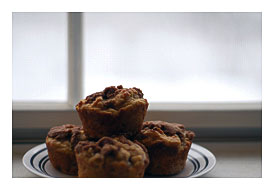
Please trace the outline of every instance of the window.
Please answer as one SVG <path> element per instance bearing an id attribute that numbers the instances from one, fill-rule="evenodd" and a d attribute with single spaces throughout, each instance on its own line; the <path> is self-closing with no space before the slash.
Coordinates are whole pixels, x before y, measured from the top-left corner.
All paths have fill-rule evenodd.
<path id="1" fill-rule="evenodd" d="M 126 88 L 135 86 L 141 88 L 150 103 L 147 119 L 159 119 L 183 123 L 190 127 L 237 127 L 261 127 L 261 13 L 13 13 L 13 128 L 48 127 L 63 123 L 79 123 L 74 106 L 80 99 L 107 86 L 123 84 Z"/>
<path id="2" fill-rule="evenodd" d="M 68 68 L 67 53 L 67 13 L 13 13 L 13 74 L 13 101 L 29 102 L 48 101 L 67 102 L 67 72 Z"/>
<path id="3" fill-rule="evenodd" d="M 261 13 L 256 13 L 84 13 L 84 95 L 100 90 L 110 84 L 124 84 L 130 87 L 134 86 L 141 87 L 150 102 L 261 102 Z"/>

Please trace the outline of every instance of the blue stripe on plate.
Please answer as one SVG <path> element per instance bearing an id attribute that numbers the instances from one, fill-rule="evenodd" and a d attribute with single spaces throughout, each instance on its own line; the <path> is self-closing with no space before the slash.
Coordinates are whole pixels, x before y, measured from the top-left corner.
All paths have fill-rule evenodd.
<path id="1" fill-rule="evenodd" d="M 34 165 L 33 162 L 35 158 L 36 156 L 37 158 L 37 154 L 38 155 L 42 152 L 48 149 L 46 148 L 44 148 L 40 150 L 31 157 L 30 162 L 31 166 L 37 171 L 41 173 L 42 172 L 43 174 L 43 172 L 38 170 Z"/>
<path id="2" fill-rule="evenodd" d="M 193 172 L 189 175 L 186 177 L 190 177 L 197 173 L 198 169 L 199 171 L 200 166 L 199 161 L 195 159 L 195 158 L 190 155 L 189 157 L 188 155 L 188 161 L 189 159 L 192 164 L 193 164 L 194 168 Z"/>
<path id="3" fill-rule="evenodd" d="M 205 161 L 205 165 L 203 169 L 198 172 L 199 173 L 205 170 L 209 164 L 209 161 L 207 157 L 201 152 L 196 149 L 191 149 L 194 151 L 203 156 L 203 157 Z"/>
<path id="4" fill-rule="evenodd" d="M 49 159 L 48 155 L 44 156 L 39 162 L 39 169 L 47 175 L 50 176 L 45 169 L 45 165 L 46 163 Z"/>
<path id="5" fill-rule="evenodd" d="M 44 161 L 42 165 L 42 168 L 45 173 L 50 177 L 54 178 L 55 177 L 47 173 L 47 171 L 45 169 L 45 165 L 49 160 L 49 158 L 48 158 L 45 160 Z"/>

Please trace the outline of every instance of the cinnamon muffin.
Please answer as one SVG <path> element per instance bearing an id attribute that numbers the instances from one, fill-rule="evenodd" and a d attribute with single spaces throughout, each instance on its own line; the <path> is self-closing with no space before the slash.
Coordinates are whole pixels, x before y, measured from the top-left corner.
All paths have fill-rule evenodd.
<path id="1" fill-rule="evenodd" d="M 68 125 L 57 126 L 50 129 L 46 138 L 46 143 L 48 151 L 49 158 L 52 165 L 57 169 L 64 173 L 71 175 L 77 175 L 77 171 L 78 171 L 75 157 L 74 152 L 74 148 L 77 143 L 81 140 L 87 140 L 82 127 L 74 126 L 76 125 L 66 124 Z"/>
<path id="2" fill-rule="evenodd" d="M 154 175 L 170 175 L 178 173 L 184 169 L 186 162 L 188 153 L 192 143 L 193 138 L 195 134 L 191 131 L 187 131 L 182 124 L 163 122 L 165 121 L 148 121 L 143 123 L 143 128 L 140 133 L 137 137 L 137 140 L 141 142 L 147 148 L 149 155 L 150 159 L 150 163 L 146 171 L 146 173 Z"/>
<path id="3" fill-rule="evenodd" d="M 145 170 L 149 163 L 149 159 L 146 148 L 141 144 L 137 141 L 133 142 L 127 139 L 123 136 L 119 136 L 114 138 L 106 137 L 101 138 L 98 142 L 86 141 L 80 141 L 75 148 L 76 158 L 78 166 L 78 177 L 94 177 L 96 178 L 105 177 L 113 178 L 112 177 L 130 178 L 130 177 L 134 178 L 143 177 Z"/>
<path id="4" fill-rule="evenodd" d="M 100 139 L 104 136 L 123 135 L 128 138 L 134 136 L 141 130 L 143 121 L 148 107 L 148 103 L 146 99 L 143 98 L 143 94 L 141 90 L 137 88 L 123 88 L 121 85 L 116 87 L 115 86 L 107 87 L 103 91 L 92 94 L 86 97 L 86 99 L 82 100 L 76 105 L 76 109 L 82 122 L 83 127 L 85 132 L 88 137 Z"/>

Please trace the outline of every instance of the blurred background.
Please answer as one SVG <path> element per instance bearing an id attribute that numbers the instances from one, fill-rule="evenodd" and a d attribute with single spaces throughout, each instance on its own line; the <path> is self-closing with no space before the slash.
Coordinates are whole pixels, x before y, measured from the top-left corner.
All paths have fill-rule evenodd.
<path id="1" fill-rule="evenodd" d="M 261 102 L 262 77 L 261 72 L 261 13 L 83 13 L 81 23 L 82 29 L 79 34 L 82 38 L 82 75 L 78 77 L 83 79 L 82 97 L 101 90 L 106 86 L 122 84 L 126 87 L 138 87 L 142 89 L 147 99 L 151 102 Z M 13 101 L 28 102 L 34 101 L 47 102 L 53 101 L 64 102 L 68 101 L 68 18 L 67 13 L 13 13 Z"/>

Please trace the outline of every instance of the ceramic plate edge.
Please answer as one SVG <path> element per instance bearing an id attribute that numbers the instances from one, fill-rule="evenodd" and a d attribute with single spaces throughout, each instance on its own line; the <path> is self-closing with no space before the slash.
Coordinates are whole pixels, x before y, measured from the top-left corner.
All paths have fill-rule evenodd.
<path id="1" fill-rule="evenodd" d="M 41 176 L 39 177 L 50 178 L 50 176 L 44 174 L 40 172 L 39 172 L 31 167 L 30 160 L 30 155 L 33 156 L 33 153 L 36 153 L 36 149 L 37 150 L 42 147 L 45 147 L 46 145 L 47 144 L 44 143 L 40 144 L 32 148 L 25 153 L 22 159 L 22 162 L 25 167 L 31 172 L 36 175 Z"/>
<path id="2" fill-rule="evenodd" d="M 47 178 L 51 178 L 51 177 L 40 172 L 39 172 L 31 167 L 30 160 L 30 154 L 32 157 L 33 153 L 36 153 L 36 149 L 37 150 L 42 147 L 46 147 L 46 145 L 47 144 L 43 143 L 32 148 L 25 153 L 22 159 L 23 164 L 28 170 L 36 175 L 40 176 L 41 177 Z M 194 144 L 194 146 L 203 150 L 207 152 L 210 157 L 212 158 L 213 162 L 212 166 L 205 170 L 201 172 L 190 177 L 191 178 L 195 178 L 201 176 L 210 172 L 215 167 L 216 163 L 216 158 L 212 152 L 202 146 L 198 145 L 199 144 L 192 143 L 192 147 Z"/>

